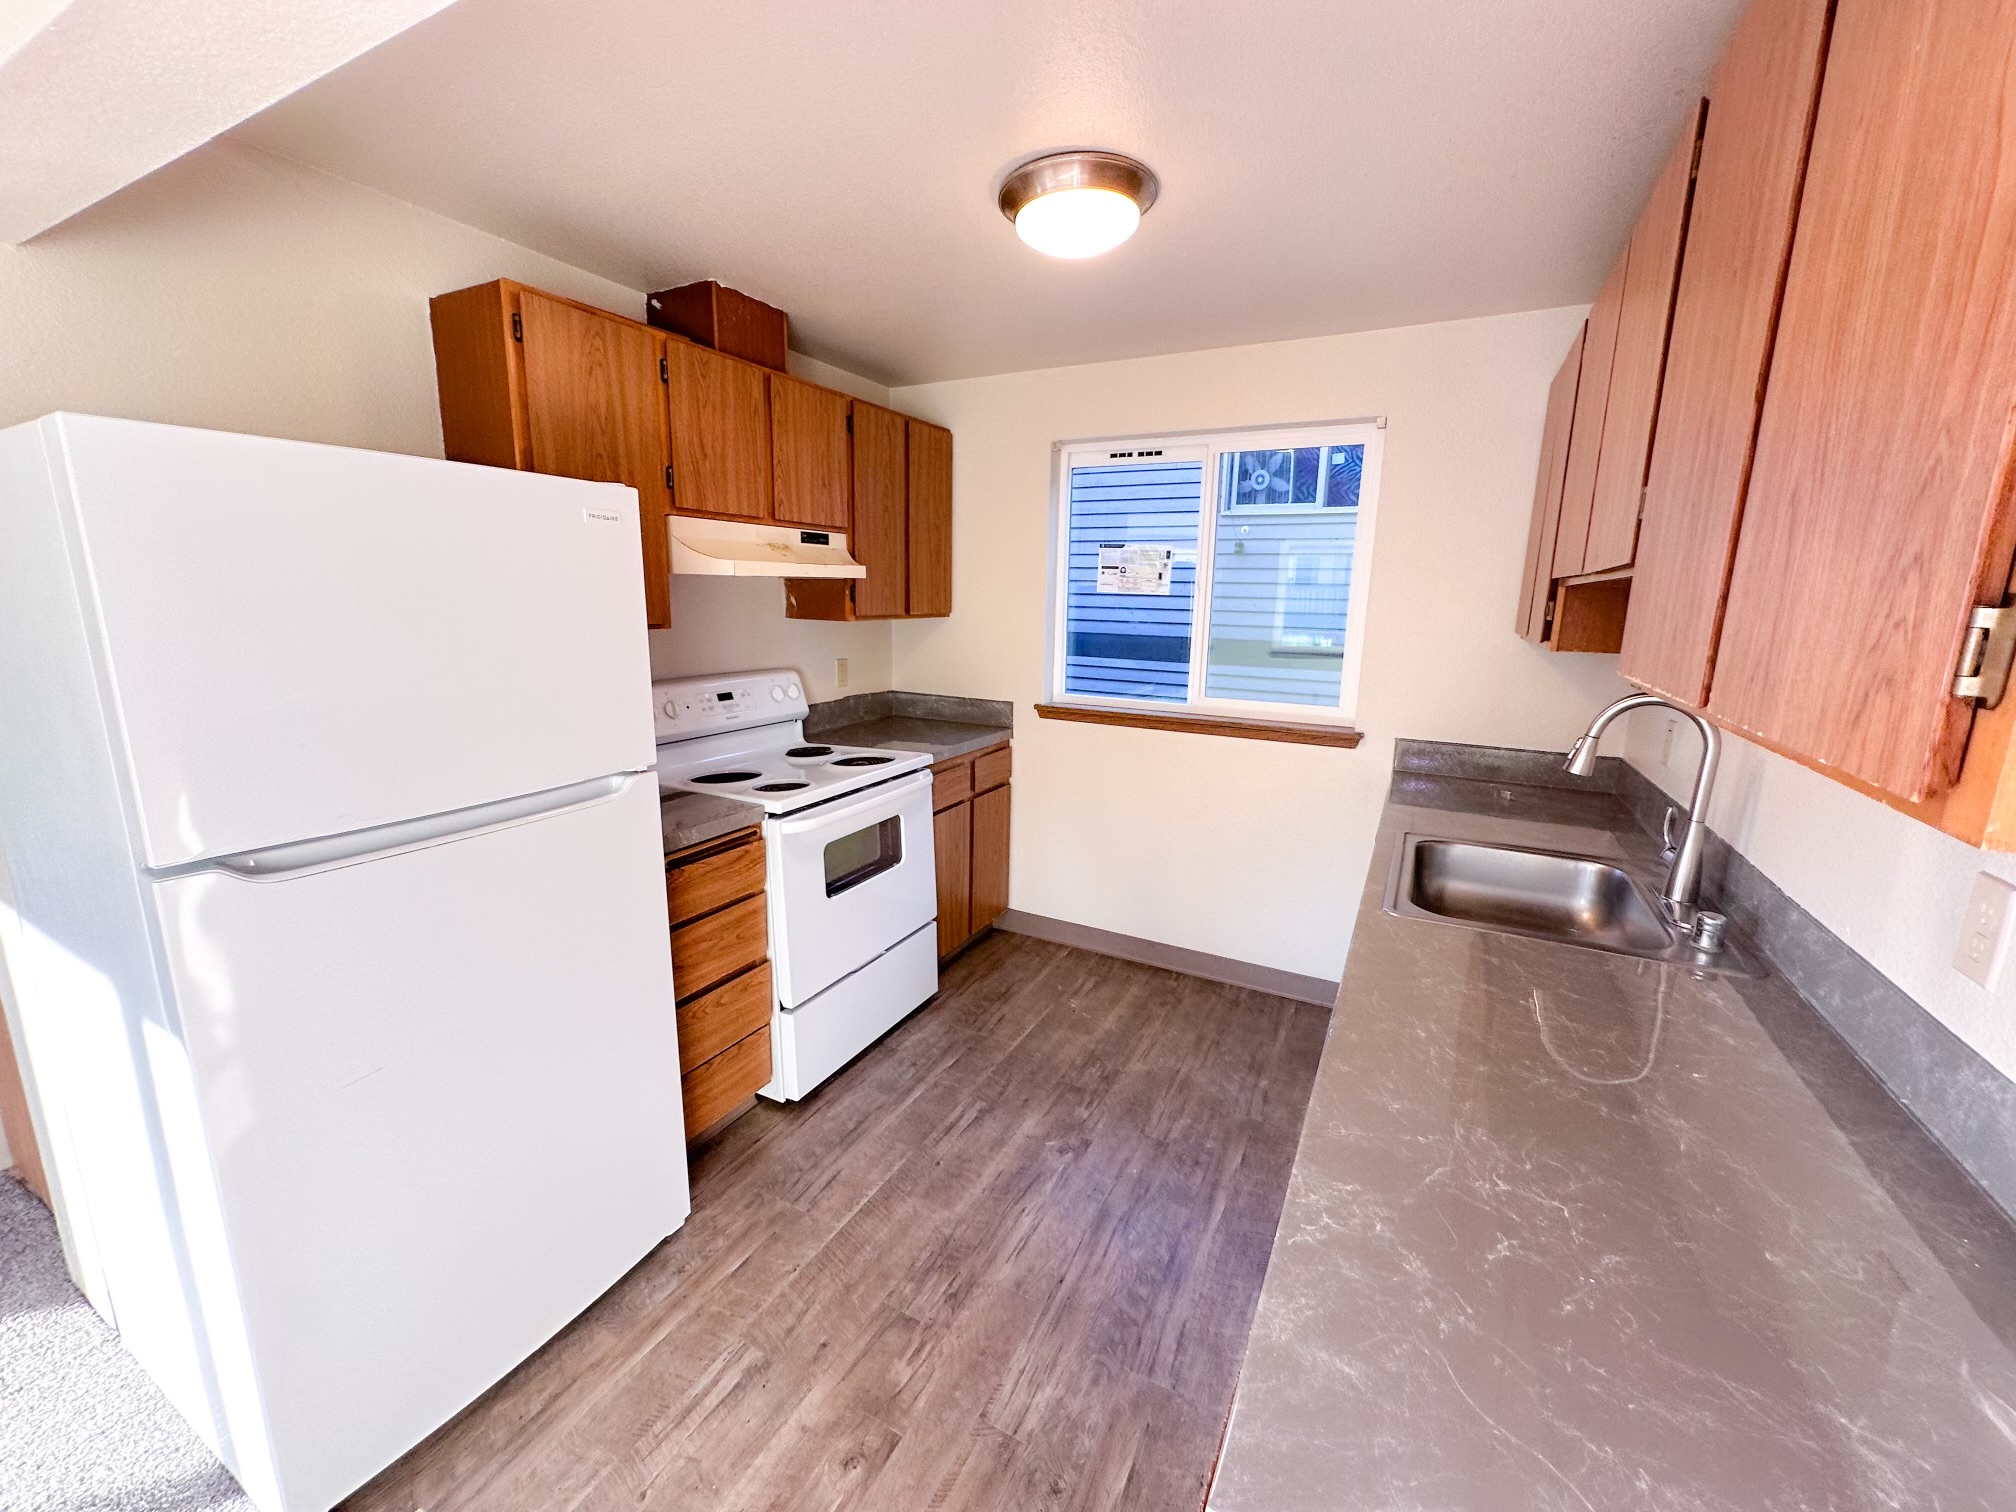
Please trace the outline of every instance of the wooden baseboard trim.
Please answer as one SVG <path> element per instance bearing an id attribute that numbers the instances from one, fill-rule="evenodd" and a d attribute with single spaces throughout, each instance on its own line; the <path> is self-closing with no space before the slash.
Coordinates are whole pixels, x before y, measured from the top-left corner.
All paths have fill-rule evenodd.
<path id="1" fill-rule="evenodd" d="M 1362 732 L 1347 727 L 1237 720 L 1082 706 L 1038 703 L 1035 712 L 1044 719 L 1336 747 L 1353 748 L 1362 743 Z"/>
<path id="2" fill-rule="evenodd" d="M 1305 975 L 1012 909 L 995 919 L 994 928 L 1231 985 L 1244 987 L 1297 1001 L 1333 1007 L 1339 990 L 1339 981 Z"/>

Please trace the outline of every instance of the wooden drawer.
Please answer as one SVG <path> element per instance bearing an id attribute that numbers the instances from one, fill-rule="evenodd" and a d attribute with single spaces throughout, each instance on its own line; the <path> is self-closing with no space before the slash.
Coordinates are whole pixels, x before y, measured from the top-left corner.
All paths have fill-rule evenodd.
<path id="1" fill-rule="evenodd" d="M 760 1028 L 682 1077 L 682 1098 L 686 1132 L 689 1139 L 714 1124 L 752 1096 L 772 1078 L 771 1032 L 767 1023 Z"/>
<path id="2" fill-rule="evenodd" d="M 764 897 L 760 894 L 672 930 L 671 943 L 676 992 L 681 1002 L 696 996 L 736 973 L 767 958 L 767 911 Z"/>
<path id="3" fill-rule="evenodd" d="M 675 858 L 667 867 L 667 893 L 670 922 L 675 926 L 762 891 L 765 885 L 765 851 L 760 835 L 749 835 L 726 847 L 699 854 L 692 861 Z"/>
<path id="4" fill-rule="evenodd" d="M 681 1073 L 689 1072 L 769 1023 L 773 1004 L 770 966 L 762 962 L 677 1007 L 677 1023 Z"/>
<path id="5" fill-rule="evenodd" d="M 998 748 L 980 753 L 973 759 L 972 791 L 979 794 L 1010 781 L 1012 765 L 1011 747 L 1004 745 Z"/>
<path id="6" fill-rule="evenodd" d="M 969 798 L 973 790 L 973 763 L 968 757 L 935 764 L 932 769 L 934 787 L 933 800 L 934 811 Z"/>

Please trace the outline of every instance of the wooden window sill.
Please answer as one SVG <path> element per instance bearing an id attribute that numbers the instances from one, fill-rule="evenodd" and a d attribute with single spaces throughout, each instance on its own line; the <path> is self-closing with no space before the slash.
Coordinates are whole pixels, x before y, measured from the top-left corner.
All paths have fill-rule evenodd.
<path id="1" fill-rule="evenodd" d="M 1351 748 L 1360 745 L 1362 733 L 1350 727 L 1241 720 L 1085 706 L 1038 703 L 1035 709 L 1040 718 L 1271 741 Z"/>

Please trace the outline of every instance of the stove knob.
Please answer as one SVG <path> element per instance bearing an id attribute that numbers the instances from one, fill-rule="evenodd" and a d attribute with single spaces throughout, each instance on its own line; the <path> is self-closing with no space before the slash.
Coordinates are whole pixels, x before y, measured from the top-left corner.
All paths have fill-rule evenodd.
<path id="1" fill-rule="evenodd" d="M 662 712 L 668 720 L 677 720 L 679 709 L 676 699 L 667 698 L 662 705 Z"/>
<path id="2" fill-rule="evenodd" d="M 785 695 L 785 691 L 782 685 L 772 684 L 770 691 L 770 695 L 774 703 L 784 701 Z"/>
<path id="3" fill-rule="evenodd" d="M 787 692 L 788 698 L 793 701 L 799 701 L 802 697 L 802 692 L 798 683 L 794 682 L 789 685 Z"/>

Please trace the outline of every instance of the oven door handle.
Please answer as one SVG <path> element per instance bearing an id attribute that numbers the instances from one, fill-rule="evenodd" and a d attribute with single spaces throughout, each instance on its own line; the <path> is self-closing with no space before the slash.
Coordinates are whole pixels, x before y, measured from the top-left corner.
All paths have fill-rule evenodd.
<path id="1" fill-rule="evenodd" d="M 778 838 L 789 840 L 828 831 L 850 831 L 895 815 L 921 790 L 930 788 L 932 773 L 927 769 L 889 781 L 886 785 L 867 790 L 804 815 L 784 817 L 776 821 Z"/>

